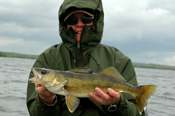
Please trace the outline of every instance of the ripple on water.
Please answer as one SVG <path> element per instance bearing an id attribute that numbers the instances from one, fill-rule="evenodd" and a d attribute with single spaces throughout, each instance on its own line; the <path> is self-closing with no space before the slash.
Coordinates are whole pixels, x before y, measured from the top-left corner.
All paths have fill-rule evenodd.
<path id="1" fill-rule="evenodd" d="M 5 107 L 1 106 L 0 107 L 0 112 L 7 112 Z"/>

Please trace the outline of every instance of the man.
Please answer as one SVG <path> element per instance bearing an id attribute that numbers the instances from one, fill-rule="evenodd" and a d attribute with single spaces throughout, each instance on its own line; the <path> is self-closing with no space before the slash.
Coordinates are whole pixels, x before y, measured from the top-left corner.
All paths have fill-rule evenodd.
<path id="1" fill-rule="evenodd" d="M 64 0 L 64 1 L 60 8 L 59 13 L 59 25 L 60 35 L 62 39 L 62 43 L 53 46 L 49 48 L 40 55 L 37 59 L 33 67 L 40 67 L 58 70 L 69 70 L 78 67 L 88 67 L 92 68 L 94 72 L 98 72 L 108 67 L 114 67 L 121 73 L 128 83 L 137 86 L 137 82 L 135 73 L 134 68 L 129 58 L 124 55 L 117 49 L 113 47 L 100 44 L 102 37 L 104 21 L 104 16 L 102 4 L 101 0 Z M 89 93 L 90 98 L 80 98 L 80 103 L 77 109 L 72 113 L 69 112 L 65 103 L 64 96 L 56 95 L 50 92 L 42 85 L 38 84 L 34 84 L 28 83 L 27 94 L 27 105 L 29 112 L 31 116 L 48 116 L 46 115 L 55 116 L 110 116 L 114 115 L 129 116 L 139 116 L 135 100 L 131 95 L 117 92 L 110 88 L 107 89 L 108 95 L 99 88 L 94 88 L 97 94 Z M 30 74 L 30 78 L 34 76 L 32 72 Z M 141 114 L 144 115 L 144 112 Z"/>

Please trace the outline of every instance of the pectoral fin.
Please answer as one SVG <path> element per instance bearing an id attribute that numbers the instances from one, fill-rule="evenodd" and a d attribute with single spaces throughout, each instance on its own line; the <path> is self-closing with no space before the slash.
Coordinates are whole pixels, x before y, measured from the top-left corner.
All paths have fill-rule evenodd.
<path id="1" fill-rule="evenodd" d="M 70 95 L 66 95 L 66 97 L 65 95 L 66 103 L 68 110 L 72 113 L 75 111 L 79 104 L 80 100 L 76 97 Z"/>

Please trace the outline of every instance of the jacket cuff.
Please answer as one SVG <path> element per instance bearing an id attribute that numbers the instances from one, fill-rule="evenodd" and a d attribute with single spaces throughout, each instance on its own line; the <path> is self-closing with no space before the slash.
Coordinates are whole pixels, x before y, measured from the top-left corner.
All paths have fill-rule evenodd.
<path id="1" fill-rule="evenodd" d="M 107 112 L 116 112 L 120 107 L 120 100 L 119 103 L 115 103 L 111 105 L 103 105 L 104 110 Z"/>
<path id="2" fill-rule="evenodd" d="M 118 111 L 123 107 L 127 106 L 126 105 L 125 99 L 123 95 L 120 93 L 120 101 L 118 105 L 119 105 L 118 109 L 116 110 Z"/>

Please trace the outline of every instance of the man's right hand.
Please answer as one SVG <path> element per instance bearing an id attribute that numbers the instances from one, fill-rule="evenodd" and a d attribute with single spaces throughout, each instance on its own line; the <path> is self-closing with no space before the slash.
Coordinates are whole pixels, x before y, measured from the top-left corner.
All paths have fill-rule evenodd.
<path id="1" fill-rule="evenodd" d="M 50 105 L 54 104 L 55 98 L 56 96 L 57 95 L 47 90 L 44 85 L 40 84 L 35 84 L 35 90 L 39 95 L 39 96 L 43 102 L 44 102 L 49 105 Z"/>

